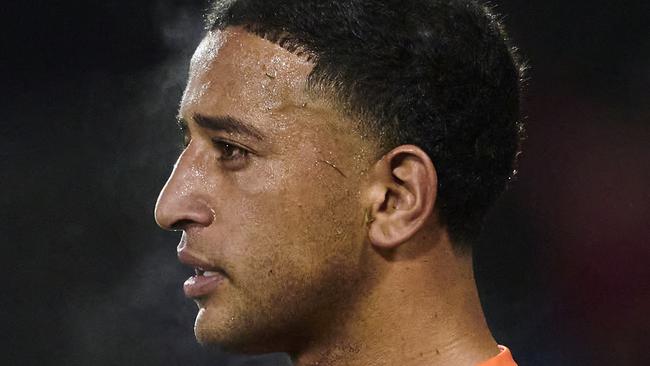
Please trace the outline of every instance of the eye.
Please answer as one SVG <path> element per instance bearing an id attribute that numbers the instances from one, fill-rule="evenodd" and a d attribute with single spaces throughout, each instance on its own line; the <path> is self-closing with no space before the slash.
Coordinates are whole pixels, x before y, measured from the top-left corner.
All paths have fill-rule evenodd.
<path id="1" fill-rule="evenodd" d="M 213 139 L 213 143 L 215 147 L 218 151 L 219 155 L 218 159 L 221 161 L 230 162 L 244 159 L 248 157 L 249 151 L 240 146 L 237 145 L 230 142 L 219 139 Z"/>

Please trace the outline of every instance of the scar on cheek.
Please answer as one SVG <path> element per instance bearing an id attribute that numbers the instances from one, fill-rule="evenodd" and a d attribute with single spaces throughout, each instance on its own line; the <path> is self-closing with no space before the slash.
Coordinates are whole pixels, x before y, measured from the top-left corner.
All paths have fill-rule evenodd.
<path id="1" fill-rule="evenodd" d="M 342 176 L 346 178 L 348 178 L 347 177 L 340 168 L 339 168 L 333 163 L 327 160 L 319 159 L 316 161 L 319 163 L 323 163 L 329 166 L 334 169 Z"/>

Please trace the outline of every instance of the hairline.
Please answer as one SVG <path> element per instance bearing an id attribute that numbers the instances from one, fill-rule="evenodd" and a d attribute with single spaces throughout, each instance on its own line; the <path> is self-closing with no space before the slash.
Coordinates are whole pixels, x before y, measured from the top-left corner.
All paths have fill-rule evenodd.
<path id="1" fill-rule="evenodd" d="M 298 41 L 286 42 L 293 34 L 289 32 L 255 31 L 255 23 L 229 24 L 225 22 L 214 22 L 206 27 L 209 32 L 223 32 L 238 28 L 249 34 L 272 43 L 297 56 L 303 57 L 303 61 L 308 61 L 314 66 L 307 76 L 303 90 L 310 99 L 325 101 L 329 107 L 343 118 L 348 119 L 354 124 L 351 128 L 358 128 L 359 132 L 372 139 L 374 143 L 378 146 L 376 158 L 377 160 L 391 149 L 399 146 L 394 139 L 387 139 L 386 136 L 390 136 L 382 127 L 371 114 L 366 112 L 359 108 L 354 108 L 350 103 L 346 103 L 344 93 L 339 92 L 335 86 L 320 80 L 315 80 L 319 58 L 318 54 L 307 49 Z M 328 79 L 333 83 L 337 80 Z"/>

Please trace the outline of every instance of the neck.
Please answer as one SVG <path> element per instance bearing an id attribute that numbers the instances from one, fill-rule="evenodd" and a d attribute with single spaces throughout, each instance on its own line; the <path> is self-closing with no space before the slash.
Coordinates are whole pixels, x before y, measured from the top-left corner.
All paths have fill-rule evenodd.
<path id="1" fill-rule="evenodd" d="M 477 292 L 472 268 L 471 255 L 455 253 L 447 240 L 434 246 L 424 254 L 386 261 L 382 256 L 385 265 L 376 275 L 375 284 L 359 302 L 345 311 L 340 318 L 321 328 L 317 339 L 310 342 L 303 350 L 292 355 L 295 366 L 317 365 L 321 366 L 412 365 L 463 365 L 472 366 L 498 354 L 499 350 L 486 324 Z"/>

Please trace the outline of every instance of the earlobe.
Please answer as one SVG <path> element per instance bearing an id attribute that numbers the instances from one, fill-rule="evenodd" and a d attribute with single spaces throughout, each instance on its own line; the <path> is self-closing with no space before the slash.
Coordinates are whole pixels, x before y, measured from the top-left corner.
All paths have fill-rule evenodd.
<path id="1" fill-rule="evenodd" d="M 368 191 L 368 198 L 371 203 L 367 210 L 365 222 L 368 227 L 368 236 L 371 243 L 378 247 L 386 249 L 395 248 L 404 243 L 423 227 L 433 212 L 437 191 L 437 178 L 434 166 L 427 154 L 418 147 L 411 145 L 402 145 L 387 153 L 374 167 L 371 185 Z"/>

